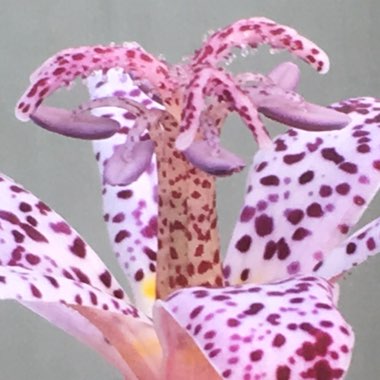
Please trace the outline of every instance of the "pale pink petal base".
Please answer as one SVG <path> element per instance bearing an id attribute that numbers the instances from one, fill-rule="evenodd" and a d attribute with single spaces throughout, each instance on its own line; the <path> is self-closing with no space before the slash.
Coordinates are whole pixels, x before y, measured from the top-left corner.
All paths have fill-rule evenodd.
<path id="1" fill-rule="evenodd" d="M 137 378 L 115 347 L 106 339 L 104 335 L 96 326 L 74 309 L 68 305 L 55 303 L 35 302 L 20 302 L 26 307 L 47 320 L 55 326 L 61 329 L 75 338 L 84 344 L 89 346 L 97 352 L 112 365 L 118 369 L 127 379 L 136 380 Z"/>
<path id="2" fill-rule="evenodd" d="M 155 305 L 154 314 L 154 322 L 156 330 L 159 336 L 160 342 L 164 352 L 164 356 L 162 366 L 161 380 L 175 380 L 179 379 L 194 380 L 219 380 L 221 379 L 218 373 L 213 367 L 201 350 L 185 330 L 178 323 L 168 311 L 166 311 L 163 301 L 157 301 Z"/>

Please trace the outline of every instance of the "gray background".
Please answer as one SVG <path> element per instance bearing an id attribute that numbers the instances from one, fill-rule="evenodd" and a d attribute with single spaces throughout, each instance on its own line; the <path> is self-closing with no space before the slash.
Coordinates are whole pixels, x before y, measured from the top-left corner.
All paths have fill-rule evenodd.
<path id="1" fill-rule="evenodd" d="M 89 144 L 52 135 L 30 124 L 21 124 L 14 118 L 13 107 L 28 83 L 28 75 L 46 58 L 60 49 L 77 45 L 137 40 L 150 52 L 164 54 L 169 61 L 176 61 L 196 48 L 207 31 L 227 24 L 237 19 L 254 16 L 266 16 L 292 26 L 321 45 L 330 55 L 332 66 L 329 75 L 321 77 L 303 64 L 302 93 L 310 100 L 323 104 L 358 95 L 380 95 L 380 79 L 377 68 L 380 64 L 378 19 L 380 15 L 380 2 L 376 0 L 248 0 L 193 0 L 189 1 L 173 0 L 77 0 L 73 1 L 33 0 L 0 0 L 0 67 L 1 71 L 0 100 L 0 162 L 1 170 L 23 184 L 52 206 L 75 226 L 97 251 L 121 280 L 122 276 L 113 259 L 102 222 L 97 172 Z M 25 379 L 120 379 L 120 375 L 94 353 L 13 302 L 1 302 L 0 307 L 0 380 Z M 358 269 L 342 283 L 341 309 L 356 330 L 357 342 L 353 363 L 348 379 L 377 379 L 379 368 L 380 330 L 378 326 L 380 311 L 378 272 L 380 268 L 380 259 L 375 258 Z M 242 198 L 244 177 L 224 181 L 220 184 L 222 231 L 225 245 Z M 224 133 L 229 145 L 249 159 L 255 147 L 246 129 L 233 117 Z M 286 59 L 288 55 L 270 56 L 264 48 L 258 56 L 236 62 L 235 69 L 268 70 L 277 62 Z M 76 88 L 70 93 L 64 92 L 55 98 L 55 104 L 78 104 L 85 91 Z M 379 203 L 375 203 L 367 216 L 367 220 L 380 214 Z"/>

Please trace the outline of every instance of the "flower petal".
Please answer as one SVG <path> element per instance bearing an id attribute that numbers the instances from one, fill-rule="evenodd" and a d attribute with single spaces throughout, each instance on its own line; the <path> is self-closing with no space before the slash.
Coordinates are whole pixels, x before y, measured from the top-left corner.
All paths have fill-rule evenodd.
<path id="1" fill-rule="evenodd" d="M 31 76 L 32 83 L 21 98 L 16 108 L 16 115 L 20 120 L 25 121 L 29 120 L 30 115 L 34 113 L 43 100 L 60 87 L 67 86 L 78 77 L 86 78 L 96 70 L 101 70 L 106 71 L 115 67 L 119 67 L 128 72 L 133 72 L 135 79 L 147 80 L 155 90 L 165 90 L 167 85 L 167 80 L 168 70 L 165 63 L 157 59 L 145 51 L 137 43 L 131 43 L 121 46 L 104 46 L 100 45 L 71 48 L 62 51 L 50 58 L 38 69 Z"/>
<path id="2" fill-rule="evenodd" d="M 288 51 L 306 62 L 321 73 L 326 73 L 329 69 L 329 61 L 326 53 L 311 41 L 300 35 L 293 29 L 287 26 L 278 24 L 272 20 L 262 17 L 242 19 L 219 30 L 214 33 L 206 40 L 201 48 L 195 52 L 192 61 L 192 65 L 204 65 L 202 64 L 214 65 L 218 64 L 221 60 L 230 58 L 232 48 L 246 49 L 251 48 L 255 49 L 262 44 L 267 44 L 275 49 L 283 49 Z"/>
<path id="3" fill-rule="evenodd" d="M 380 217 L 365 226 L 349 237 L 333 250 L 331 254 L 320 264 L 319 268 L 315 271 L 317 275 L 329 279 L 333 279 L 338 278 L 346 273 L 372 256 L 380 252 L 379 246 L 380 228 Z"/>
<path id="4" fill-rule="evenodd" d="M 104 216 L 112 245 L 119 262 L 129 281 L 135 300 L 136 305 L 150 316 L 155 296 L 155 292 L 157 240 L 157 174 L 154 158 L 148 167 L 136 181 L 130 184 L 115 187 L 103 182 L 103 198 Z M 93 99 L 108 97 L 123 92 L 127 98 L 131 97 L 136 101 L 151 107 L 153 103 L 137 88 L 129 77 L 122 76 L 119 70 L 109 70 L 105 78 L 100 72 L 89 78 L 88 83 L 90 94 Z M 120 124 L 122 129 L 111 138 L 94 142 L 93 144 L 101 175 L 104 175 L 107 161 L 113 154 L 115 147 L 126 142 L 126 134 L 133 125 L 135 120 L 134 115 L 120 108 L 105 107 L 92 111 L 97 115 L 107 115 Z"/>
<path id="5" fill-rule="evenodd" d="M 275 379 L 343 379 L 350 362 L 354 339 L 350 326 L 345 321 L 335 306 L 333 288 L 327 281 L 316 277 L 298 277 L 286 281 L 261 286 L 249 285 L 230 287 L 221 289 L 191 288 L 177 291 L 165 301 L 158 301 L 154 314 L 156 329 L 162 328 L 160 339 L 163 343 L 167 368 L 173 366 L 167 353 L 173 352 L 173 345 L 184 352 L 174 357 L 181 361 L 174 364 L 178 368 L 186 364 L 186 348 L 190 356 L 193 352 L 187 338 L 181 339 L 187 332 L 222 379 L 232 379 L 258 378 Z M 169 328 L 170 319 L 174 319 L 181 328 L 175 327 L 174 331 Z M 182 378 L 178 371 L 177 378 Z"/>
<path id="6" fill-rule="evenodd" d="M 118 283 L 95 253 L 69 225 L 57 214 L 32 194 L 6 176 L 0 175 L 0 265 L 5 266 L 18 267 L 44 275 L 56 277 L 61 277 L 81 283 L 90 285 L 121 300 L 127 297 Z"/>
<path id="7" fill-rule="evenodd" d="M 320 264 L 345 237 L 350 229 L 358 220 L 379 188 L 380 182 L 380 158 L 377 148 L 380 142 L 380 135 L 378 129 L 380 125 L 379 110 L 380 101 L 373 98 L 355 98 L 335 104 L 333 108 L 350 116 L 352 120 L 349 126 L 339 131 L 323 132 L 316 133 L 291 130 L 286 134 L 277 138 L 273 149 L 259 151 L 255 156 L 248 183 L 248 187 L 243 208 L 233 234 L 225 262 L 225 275 L 231 283 L 251 282 L 267 282 L 317 270 Z"/>
<path id="8" fill-rule="evenodd" d="M 47 206 L 26 190 L 5 176 L 0 176 L 0 298 L 16 300 L 89 345 L 102 354 L 125 374 L 136 373 L 145 367 L 150 375 L 158 369 L 159 351 L 145 357 L 143 350 L 137 349 L 138 335 L 149 327 L 152 345 L 155 339 L 158 347 L 158 342 L 149 319 L 138 312 L 136 308 L 127 302 L 127 297 L 114 278 L 96 255 L 66 222 Z M 110 319 L 115 313 L 121 321 L 114 325 L 113 335 L 106 331 L 102 321 Z M 88 323 L 69 309 L 74 308 L 84 315 Z M 111 341 L 110 347 L 104 344 L 104 336 Z M 118 342 L 111 340 L 111 335 L 121 338 Z M 82 326 L 84 330 L 78 330 L 77 322 Z M 126 336 L 126 330 L 135 332 Z M 85 308 L 90 312 L 84 313 L 81 308 Z M 123 344 L 123 350 L 118 344 Z"/>

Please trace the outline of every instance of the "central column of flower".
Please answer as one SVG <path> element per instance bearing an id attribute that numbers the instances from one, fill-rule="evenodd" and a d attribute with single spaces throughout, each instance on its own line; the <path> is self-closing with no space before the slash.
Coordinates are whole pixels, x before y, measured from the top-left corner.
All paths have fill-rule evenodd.
<path id="1" fill-rule="evenodd" d="M 183 154 L 175 148 L 175 140 L 178 134 L 179 128 L 177 121 L 169 113 L 165 113 L 156 128 L 150 130 L 151 138 L 156 142 L 156 153 L 158 169 L 158 245 L 157 268 L 157 297 L 163 299 L 175 290 L 183 287 L 204 286 L 222 286 L 222 273 L 219 248 L 219 238 L 217 228 L 216 199 L 215 179 L 211 176 L 196 168 L 186 160 Z"/>

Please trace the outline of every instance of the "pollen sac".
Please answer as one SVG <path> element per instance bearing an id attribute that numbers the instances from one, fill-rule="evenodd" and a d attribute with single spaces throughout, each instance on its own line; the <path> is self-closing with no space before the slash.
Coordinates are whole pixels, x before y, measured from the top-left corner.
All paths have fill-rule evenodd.
<path id="1" fill-rule="evenodd" d="M 327 131 L 341 129 L 350 123 L 350 117 L 343 113 L 321 106 L 303 101 L 303 104 L 298 106 L 288 106 L 280 103 L 273 106 L 260 107 L 259 111 L 269 118 L 295 128 L 311 131 Z"/>
<path id="2" fill-rule="evenodd" d="M 119 125 L 116 121 L 103 117 L 97 117 L 85 112 L 76 113 L 66 109 L 46 106 L 41 105 L 30 117 L 33 122 L 45 129 L 65 136 L 83 139 L 87 139 L 91 140 L 96 139 L 104 139 L 112 136 L 119 130 Z"/>
<path id="3" fill-rule="evenodd" d="M 220 146 L 214 148 L 206 141 L 194 141 L 188 149 L 183 152 L 188 161 L 198 168 L 209 174 L 217 176 L 227 176 L 240 171 L 246 166 L 243 160 L 235 154 Z"/>
<path id="4" fill-rule="evenodd" d="M 109 158 L 105 164 L 103 179 L 106 184 L 117 186 L 128 185 L 136 181 L 147 168 L 151 162 L 154 150 L 154 142 L 150 140 L 137 141 L 139 142 L 122 144 L 115 147 L 113 155 Z"/>

